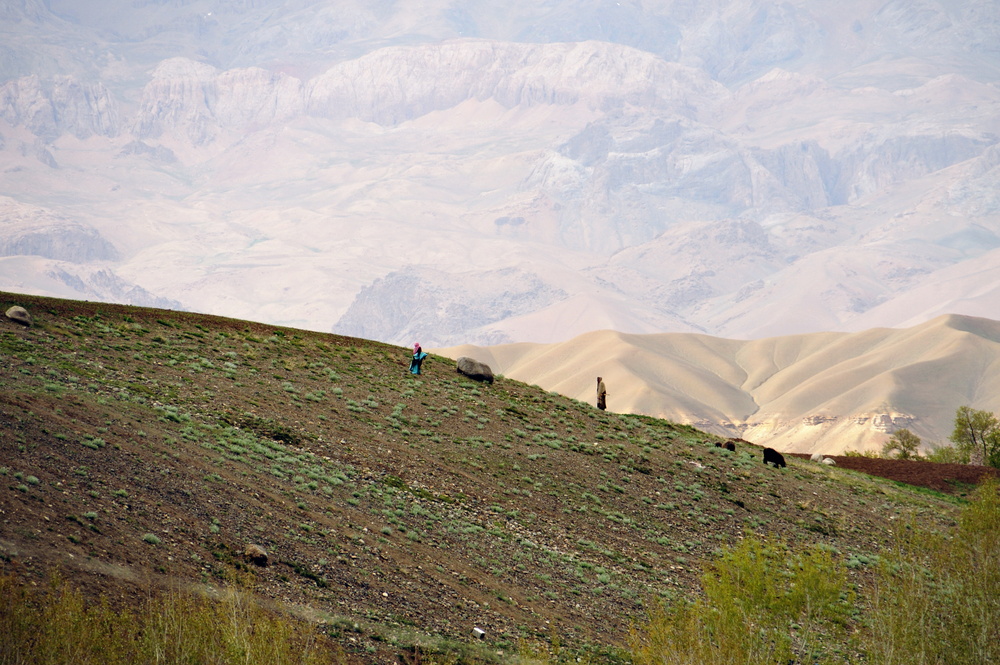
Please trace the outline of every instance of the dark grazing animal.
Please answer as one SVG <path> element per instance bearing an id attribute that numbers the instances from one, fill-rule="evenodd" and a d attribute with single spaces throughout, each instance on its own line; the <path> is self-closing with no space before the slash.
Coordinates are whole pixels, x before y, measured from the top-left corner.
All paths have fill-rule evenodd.
<path id="1" fill-rule="evenodd" d="M 766 466 L 769 462 L 777 468 L 781 468 L 786 467 L 786 463 L 784 457 L 777 451 L 771 448 L 764 448 L 763 453 L 763 461 Z"/>
<path id="2" fill-rule="evenodd" d="M 735 452 L 736 448 L 735 443 L 733 440 L 729 440 L 723 445 L 726 450 Z"/>

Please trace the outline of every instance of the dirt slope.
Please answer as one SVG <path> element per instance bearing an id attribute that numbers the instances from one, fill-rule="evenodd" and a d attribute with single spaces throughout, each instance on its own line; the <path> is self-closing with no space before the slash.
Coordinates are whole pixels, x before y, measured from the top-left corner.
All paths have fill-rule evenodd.
<path id="1" fill-rule="evenodd" d="M 751 532 L 801 543 L 824 542 L 846 556 L 876 554 L 890 536 L 891 517 L 912 514 L 928 524 L 950 524 L 956 499 L 899 486 L 839 467 L 831 468 L 790 457 L 786 470 L 762 466 L 759 448 L 742 442 L 734 453 L 716 447 L 717 438 L 696 429 L 653 418 L 600 412 L 589 405 L 507 379 L 484 385 L 457 375 L 452 361 L 432 355 L 419 378 L 407 373 L 407 350 L 378 343 L 185 313 L 0 294 L 0 306 L 25 305 L 36 321 L 30 328 L 0 319 L 0 569 L 36 581 L 57 566 L 89 592 L 110 594 L 120 602 L 142 597 L 149 585 L 207 589 L 236 584 L 316 622 L 365 662 L 395 662 L 401 648 L 480 649 L 482 659 L 504 661 L 523 644 L 558 638 L 565 648 L 609 663 L 618 658 L 630 624 L 657 598 L 687 595 L 695 591 L 702 561 Z M 242 553 L 249 543 L 267 550 L 268 566 L 254 566 Z M 486 641 L 474 641 L 472 628 L 485 629 Z M 864 567 L 852 571 L 863 583 Z"/>

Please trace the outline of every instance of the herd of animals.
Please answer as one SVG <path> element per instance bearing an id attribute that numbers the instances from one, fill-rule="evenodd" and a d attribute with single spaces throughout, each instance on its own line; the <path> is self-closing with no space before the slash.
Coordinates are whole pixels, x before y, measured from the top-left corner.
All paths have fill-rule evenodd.
<path id="1" fill-rule="evenodd" d="M 475 380 L 492 384 L 494 380 L 492 369 L 484 363 L 468 357 L 459 357 L 456 363 L 456 372 Z M 787 466 L 783 454 L 769 447 L 764 447 L 763 452 L 763 461 L 765 465 L 771 464 L 776 468 L 783 468 Z M 752 444 L 741 439 L 730 439 L 725 442 L 716 442 L 714 446 L 735 452 L 737 442 Z"/>
<path id="2" fill-rule="evenodd" d="M 769 447 L 763 448 L 763 461 L 765 465 L 771 464 L 776 468 L 783 468 L 787 466 L 783 455 L 779 452 Z M 741 441 L 745 443 L 750 443 L 737 439 L 729 439 L 724 443 L 720 442 L 716 442 L 714 446 L 723 448 L 727 450 L 735 452 L 736 448 L 736 442 Z"/>

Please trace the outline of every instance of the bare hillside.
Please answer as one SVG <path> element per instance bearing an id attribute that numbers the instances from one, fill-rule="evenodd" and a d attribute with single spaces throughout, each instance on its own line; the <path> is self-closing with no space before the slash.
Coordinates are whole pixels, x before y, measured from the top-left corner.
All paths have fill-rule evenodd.
<path id="1" fill-rule="evenodd" d="M 472 356 L 491 364 L 498 373 L 591 403 L 596 376 L 602 375 L 608 385 L 610 409 L 621 412 L 645 414 L 690 424 L 721 435 L 738 436 L 785 451 L 833 453 L 877 449 L 897 429 L 908 428 L 928 443 L 945 443 L 951 433 L 956 409 L 961 405 L 1000 413 L 1000 322 L 961 316 L 944 316 L 908 329 L 874 329 L 856 333 L 821 333 L 739 341 L 693 334 L 629 335 L 607 331 L 591 333 L 560 344 L 517 344 L 488 347 L 462 346 L 438 350 L 447 357 Z"/>

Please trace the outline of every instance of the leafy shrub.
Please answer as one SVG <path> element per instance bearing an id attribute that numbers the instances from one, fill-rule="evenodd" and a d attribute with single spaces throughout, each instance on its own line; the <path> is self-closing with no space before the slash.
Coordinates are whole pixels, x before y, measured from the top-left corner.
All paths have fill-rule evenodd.
<path id="1" fill-rule="evenodd" d="M 835 644 L 846 635 L 846 625 L 853 597 L 848 590 L 846 569 L 827 551 L 816 546 L 796 555 L 779 543 L 749 537 L 734 548 L 724 551 L 718 560 L 709 565 L 702 579 L 703 596 L 694 602 L 681 601 L 673 605 L 661 604 L 654 608 L 646 624 L 632 632 L 633 660 L 638 665 L 724 665 L 739 663 L 749 665 L 794 662 L 835 662 L 835 656 L 826 652 L 826 645 Z"/>
<path id="2" fill-rule="evenodd" d="M 921 443 L 920 437 L 916 435 L 906 428 L 902 428 L 894 433 L 883 445 L 882 450 L 882 455 L 887 458 L 906 459 L 914 459 L 919 458 L 919 447 Z"/>
<path id="3" fill-rule="evenodd" d="M 868 602 L 871 618 L 866 643 L 873 665 L 930 665 L 936 663 L 958 665 L 1000 662 L 1000 645 L 995 632 L 1000 622 L 1000 497 L 997 481 L 989 479 L 978 488 L 972 502 L 964 508 L 955 534 L 947 535 L 902 527 L 897 534 L 895 549 L 883 557 L 876 582 Z"/>
<path id="4" fill-rule="evenodd" d="M 345 663 L 344 654 L 317 635 L 315 630 L 306 625 L 268 612 L 245 595 L 227 592 L 219 601 L 178 594 L 151 595 L 148 601 L 135 611 L 112 608 L 107 602 L 87 603 L 81 593 L 56 577 L 45 594 L 20 584 L 7 575 L 0 581 L 0 663 L 73 663 L 77 665 L 122 665 L 134 663 L 257 663 L 264 665 Z"/>

